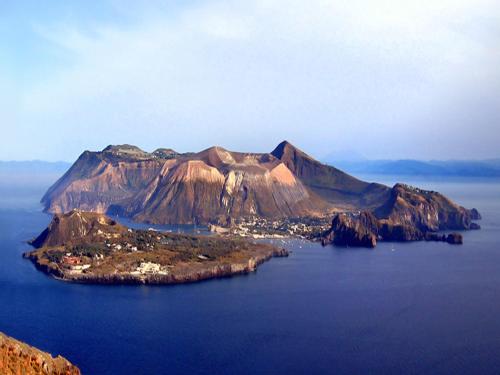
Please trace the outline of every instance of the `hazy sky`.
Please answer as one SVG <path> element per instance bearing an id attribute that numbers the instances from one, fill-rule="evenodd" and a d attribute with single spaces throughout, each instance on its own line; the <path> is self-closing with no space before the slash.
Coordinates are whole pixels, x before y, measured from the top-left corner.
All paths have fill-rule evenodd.
<path id="1" fill-rule="evenodd" d="M 433 0 L 397 1 L 371 0 L 143 1 L 53 1 L 1 0 L 0 5 L 0 103 L 1 115 L 0 160 L 18 159 L 73 160 L 85 149 L 98 150 L 109 144 L 132 143 L 150 151 L 158 147 L 170 147 L 182 151 L 200 150 L 215 144 L 234 150 L 269 151 L 284 138 L 318 158 L 330 153 L 361 154 L 371 158 L 410 158 L 431 159 L 500 157 L 500 3 L 496 0 Z"/>

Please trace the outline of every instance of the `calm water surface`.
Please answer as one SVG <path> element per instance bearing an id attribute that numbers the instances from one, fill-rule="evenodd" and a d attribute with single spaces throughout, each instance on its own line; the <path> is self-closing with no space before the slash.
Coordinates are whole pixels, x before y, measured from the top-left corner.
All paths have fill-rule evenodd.
<path id="1" fill-rule="evenodd" d="M 294 252 L 290 258 L 274 259 L 260 267 L 256 274 L 194 284 L 162 287 L 128 286 L 92 286 L 68 284 L 51 279 L 38 271 L 20 255 L 30 248 L 24 241 L 37 235 L 50 221 L 50 217 L 41 212 L 38 201 L 55 176 L 39 177 L 37 183 L 28 185 L 25 179 L 7 178 L 0 180 L 0 330 L 8 334 L 52 353 L 61 353 L 81 368 L 84 374 L 300 374 L 500 374 L 500 187 L 500 183 L 492 181 L 416 181 L 419 186 L 441 191 L 467 207 L 477 207 L 483 215 L 483 230 L 464 233 L 464 246 L 452 246 L 442 243 L 381 244 L 374 250 L 332 248 L 294 240 L 286 246 Z M 381 182 L 394 183 L 395 179 L 384 177 Z"/>

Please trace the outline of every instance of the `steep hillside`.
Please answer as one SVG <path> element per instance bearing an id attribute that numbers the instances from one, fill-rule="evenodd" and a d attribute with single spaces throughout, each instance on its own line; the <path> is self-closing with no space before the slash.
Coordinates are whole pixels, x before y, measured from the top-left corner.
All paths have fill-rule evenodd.
<path id="1" fill-rule="evenodd" d="M 295 147 L 288 142 L 284 141 L 278 145 L 271 154 L 279 159 L 315 193 L 324 199 L 338 207 L 372 208 L 378 206 L 381 202 L 389 197 L 389 189 L 385 186 L 380 184 L 364 182 L 333 167 L 321 163 Z"/>
<path id="2" fill-rule="evenodd" d="M 74 210 L 65 214 L 55 214 L 50 224 L 38 237 L 31 241 L 31 245 L 37 248 L 64 245 L 70 245 L 77 240 L 81 242 L 83 240 L 92 243 L 95 239 L 99 238 L 102 233 L 114 233 L 118 234 L 126 231 L 126 228 L 106 216 L 97 213 L 83 212 L 79 210 Z"/>

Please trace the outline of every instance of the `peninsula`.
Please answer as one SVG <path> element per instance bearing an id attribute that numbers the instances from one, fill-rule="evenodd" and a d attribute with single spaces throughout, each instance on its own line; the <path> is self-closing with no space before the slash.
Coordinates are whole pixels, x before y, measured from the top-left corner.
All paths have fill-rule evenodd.
<path id="1" fill-rule="evenodd" d="M 272 257 L 288 256 L 288 251 L 263 243 L 258 243 L 236 238 L 221 238 L 214 236 L 199 236 L 159 232 L 154 230 L 137 230 L 126 227 L 102 214 L 74 210 L 66 214 L 56 214 L 48 227 L 31 243 L 36 249 L 23 255 L 33 261 L 37 268 L 59 279 L 83 283 L 110 284 L 167 284 L 184 283 L 248 273 L 255 271 L 258 265 Z"/>

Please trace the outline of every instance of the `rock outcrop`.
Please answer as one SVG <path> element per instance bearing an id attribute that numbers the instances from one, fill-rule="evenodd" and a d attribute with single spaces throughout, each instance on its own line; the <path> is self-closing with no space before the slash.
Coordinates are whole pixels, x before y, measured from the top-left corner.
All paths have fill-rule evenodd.
<path id="1" fill-rule="evenodd" d="M 331 229 L 326 233 L 322 241 L 323 244 L 332 243 L 341 246 L 366 247 L 371 248 L 375 247 L 377 243 L 378 222 L 374 215 L 369 212 L 362 212 L 361 214 L 355 215 L 344 213 L 336 215 L 333 220 Z"/>
<path id="2" fill-rule="evenodd" d="M 80 375 L 80 370 L 63 357 L 59 356 L 55 358 L 48 354 L 26 344 L 0 333 L 0 374 L 5 375 L 17 375 L 21 374 L 26 375 Z"/>
<path id="3" fill-rule="evenodd" d="M 446 242 L 450 244 L 463 244 L 463 236 L 459 233 L 451 233 L 447 235 L 443 234 L 435 233 L 430 233 L 430 232 L 425 234 L 424 239 L 427 241 Z"/>
<path id="4" fill-rule="evenodd" d="M 454 203 L 443 195 L 436 192 L 424 190 L 402 184 L 396 184 L 392 189 L 389 199 L 372 212 L 362 212 L 358 214 L 348 213 L 338 214 L 334 217 L 331 228 L 323 237 L 323 244 L 332 243 L 338 245 L 374 247 L 378 239 L 384 241 L 418 241 L 422 240 L 447 242 L 451 244 L 463 244 L 462 234 L 454 233 L 447 235 L 435 233 L 444 230 L 459 230 L 480 229 L 479 225 L 473 221 L 481 217 L 476 209 L 468 210 Z"/>
<path id="5" fill-rule="evenodd" d="M 50 224 L 40 235 L 29 243 L 36 248 L 59 246 L 64 246 L 82 242 L 91 243 L 99 240 L 102 233 L 110 233 L 117 234 L 125 232 L 127 229 L 115 221 L 104 215 L 96 213 L 84 212 L 75 209 L 68 213 L 64 214 L 55 214 Z"/>
<path id="6" fill-rule="evenodd" d="M 446 242 L 447 242 L 450 244 L 463 244 L 463 236 L 459 233 L 450 233 L 446 238 Z"/>
<path id="7" fill-rule="evenodd" d="M 450 229 L 455 230 L 464 230 L 471 229 L 472 220 L 477 220 L 480 216 L 476 209 L 468 210 L 456 204 L 438 192 L 424 190 L 404 184 L 396 184 L 391 191 L 390 198 L 382 205 L 373 211 L 376 217 L 392 226 L 399 225 L 413 227 L 424 233 Z"/>
<path id="8" fill-rule="evenodd" d="M 434 232 L 423 232 L 414 226 L 409 224 L 398 224 L 394 225 L 384 220 L 379 220 L 371 212 L 361 212 L 360 214 L 344 213 L 338 214 L 334 217 L 331 228 L 323 234 L 321 239 L 323 245 L 332 244 L 339 246 L 352 247 L 363 247 L 374 248 L 378 241 L 395 242 L 420 241 L 423 240 L 429 241 L 444 242 L 451 244 L 463 244 L 463 237 L 460 233 L 442 234 Z"/>

